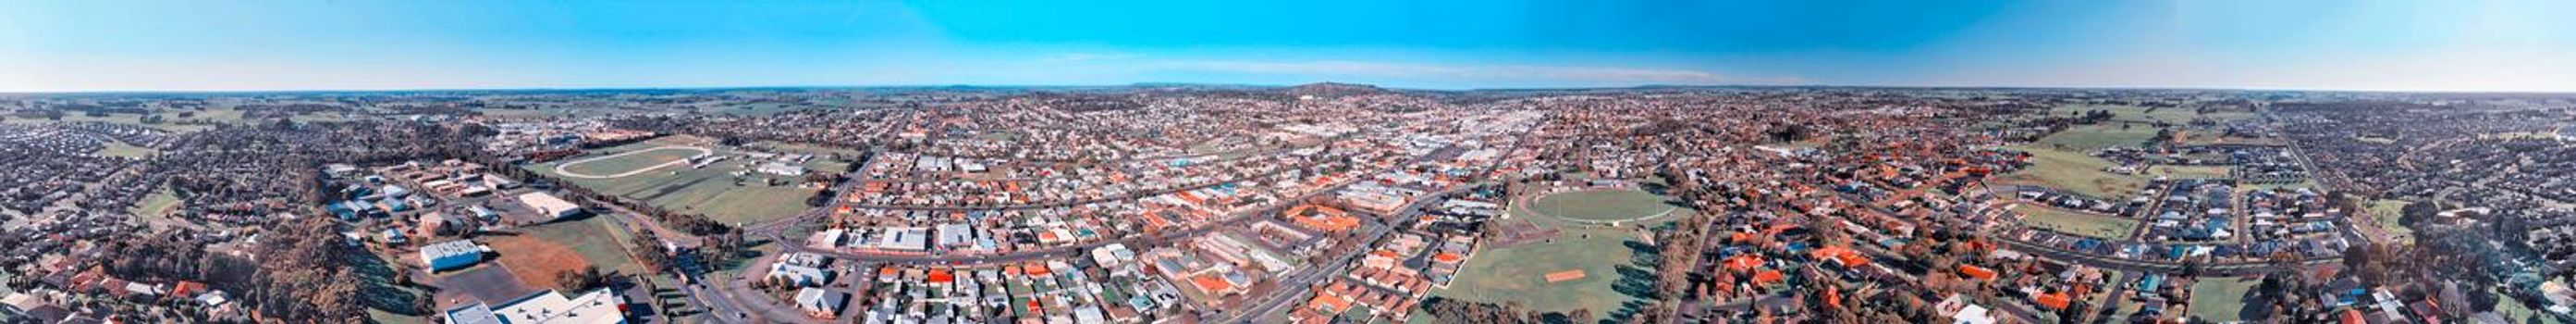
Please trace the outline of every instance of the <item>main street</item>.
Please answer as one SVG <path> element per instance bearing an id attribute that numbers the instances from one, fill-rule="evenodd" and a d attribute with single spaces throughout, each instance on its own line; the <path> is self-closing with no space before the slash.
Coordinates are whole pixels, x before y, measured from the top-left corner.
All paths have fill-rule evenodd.
<path id="1" fill-rule="evenodd" d="M 956 210 L 951 208 L 891 207 L 874 207 L 852 204 L 843 199 L 833 199 L 831 203 L 798 216 L 747 227 L 745 232 L 750 236 L 767 238 L 781 246 L 782 252 L 816 253 L 842 259 L 879 263 L 967 265 L 1009 263 L 1062 258 L 1084 253 L 1091 249 L 1112 244 L 1132 244 L 1147 241 L 1147 238 L 1129 237 L 1112 240 L 1100 240 L 1047 248 L 994 254 L 952 255 L 920 254 L 862 253 L 835 249 L 820 249 L 804 246 L 786 236 L 789 229 L 796 225 L 828 216 L 832 210 L 845 206 L 856 208 L 881 208 L 907 210 Z M 1288 202 L 1303 201 L 1341 190 L 1357 180 L 1353 179 L 1293 197 L 1268 207 L 1230 214 L 1218 221 L 1173 231 L 1166 231 L 1150 236 L 1152 241 L 1167 241 L 1196 236 L 1221 227 L 1239 225 L 1263 215 L 1274 214 L 1287 207 Z M 1156 195 L 1190 190 L 1246 180 L 1292 170 L 1309 169 L 1322 165 L 1324 161 L 1320 160 L 1292 168 L 1256 176 L 1246 176 L 1222 182 L 1203 184 L 1190 189 L 1159 191 Z M 845 193 L 865 180 L 855 179 L 843 183 L 839 192 Z M 1402 164 L 1409 164 L 1422 160 L 1425 156 L 1415 156 Z M 862 161 L 861 170 L 876 161 Z M 1138 200 L 1152 195 L 1123 198 Z M 975 210 L 989 210 L 995 208 L 978 208 Z"/>
<path id="2" fill-rule="evenodd" d="M 855 205 L 844 199 L 832 199 L 824 205 L 790 217 L 761 223 L 740 225 L 746 236 L 764 239 L 777 246 L 779 253 L 813 253 L 864 264 L 976 265 L 1013 263 L 1076 257 L 1092 249 L 1112 244 L 1140 245 L 1144 242 L 1168 242 L 1202 235 L 1220 228 L 1245 226 L 1261 217 L 1278 213 L 1294 203 L 1338 192 L 1359 180 L 1354 178 L 1290 198 L 1266 207 L 1229 214 L 1220 220 L 1179 230 L 1159 232 L 1148 236 L 1134 236 L 1007 253 L 956 255 L 864 253 L 837 249 L 819 249 L 803 245 L 802 241 L 788 237 L 797 227 L 828 218 L 834 210 L 842 207 L 935 210 L 952 210 L 956 208 L 928 208 Z M 686 287 L 692 298 L 709 307 L 712 317 L 719 322 L 807 322 L 807 317 L 750 288 L 748 275 L 714 283 L 699 282 Z M 1345 270 L 1349 262 L 1367 249 L 1362 248 L 1338 257 L 1330 266 L 1308 267 L 1283 278 L 1278 289 L 1254 299 L 1257 304 L 1251 312 L 1232 313 L 1237 322 L 1252 320 L 1286 306 L 1308 292 L 1303 286 L 1327 280 Z M 1435 199 L 1426 198 L 1407 204 L 1398 220 L 1408 220 L 1420 214 L 1422 208 Z M 1397 165 L 1410 165 L 1447 152 L 1456 155 L 1450 146 L 1412 157 Z M 1361 244 L 1374 241 L 1391 232 L 1394 225 L 1372 226 Z M 844 195 L 870 179 L 852 179 L 841 183 L 832 191 Z M 1184 189 L 1155 192 L 1161 194 L 1242 181 L 1252 176 L 1227 181 L 1197 185 Z M 1466 185 L 1424 196 L 1440 197 L 1464 190 Z M 879 160 L 872 158 L 857 162 L 856 169 L 865 169 Z M 1325 163 L 1320 160 L 1286 170 L 1310 169 Z M 871 149 L 871 157 L 884 152 L 882 148 Z M 1118 198 L 1137 200 L 1151 195 Z M 777 257 L 769 254 L 760 260 Z"/>
<path id="3" fill-rule="evenodd" d="M 1328 266 L 1320 265 L 1307 267 L 1287 276 L 1266 295 L 1249 300 L 1259 300 L 1250 312 L 1237 312 L 1230 314 L 1224 322 L 1250 322 L 1269 314 L 1276 314 L 1279 308 L 1301 300 L 1314 291 L 1305 287 L 1326 281 L 1338 274 L 1346 273 L 1352 262 L 1373 249 L 1359 248 L 1331 258 Z M 1390 220 L 1368 228 L 1364 238 L 1351 243 L 1370 244 L 1390 233 L 1394 227 L 1408 226 L 1421 215 L 1428 204 L 1446 199 L 1437 199 L 1468 190 L 1473 185 L 1461 185 L 1435 193 L 1429 194 L 1402 207 L 1400 216 L 1380 219 Z"/>

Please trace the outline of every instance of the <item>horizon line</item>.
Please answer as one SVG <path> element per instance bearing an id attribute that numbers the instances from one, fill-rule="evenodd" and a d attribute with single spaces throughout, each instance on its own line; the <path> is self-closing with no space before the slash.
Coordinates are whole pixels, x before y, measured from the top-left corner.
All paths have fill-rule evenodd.
<path id="1" fill-rule="evenodd" d="M 2276 91 L 2305 92 L 2483 94 L 2576 94 L 2576 90 L 2459 90 L 2292 88 L 2161 86 L 2040 86 L 2018 85 L 1881 85 L 1847 84 L 1645 84 L 1622 86 L 1569 87 L 1475 87 L 1467 88 L 1403 87 L 1343 81 L 1318 81 L 1298 84 L 1226 83 L 1222 82 L 1135 82 L 1120 84 L 968 84 L 802 85 L 674 86 L 594 86 L 466 87 L 295 89 L 162 90 L 115 89 L 111 90 L 35 91 L 0 90 L 0 95 L 94 95 L 117 94 L 244 94 L 267 93 L 398 92 L 463 92 L 486 91 L 502 92 L 679 90 L 836 89 L 969 87 L 974 88 L 1139 88 L 1163 86 L 1211 86 L 1281 88 L 1320 84 L 1348 84 L 1403 91 L 1464 92 L 1487 91 L 1563 91 L 1665 88 L 1822 88 L 1958 90 L 2168 90 L 2257 92 Z"/>

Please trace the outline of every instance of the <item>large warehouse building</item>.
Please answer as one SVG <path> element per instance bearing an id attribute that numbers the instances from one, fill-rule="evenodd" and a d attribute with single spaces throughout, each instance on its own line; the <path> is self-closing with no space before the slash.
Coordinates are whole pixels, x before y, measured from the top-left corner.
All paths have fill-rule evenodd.
<path id="1" fill-rule="evenodd" d="M 531 192 L 517 196 L 519 201 L 544 216 L 544 221 L 551 221 L 580 215 L 583 211 L 582 207 L 544 192 Z"/>
<path id="2" fill-rule="evenodd" d="M 422 247 L 419 252 L 420 256 L 424 263 L 430 265 L 433 271 L 449 270 L 469 266 L 482 260 L 486 248 L 469 240 L 457 240 L 433 244 Z"/>

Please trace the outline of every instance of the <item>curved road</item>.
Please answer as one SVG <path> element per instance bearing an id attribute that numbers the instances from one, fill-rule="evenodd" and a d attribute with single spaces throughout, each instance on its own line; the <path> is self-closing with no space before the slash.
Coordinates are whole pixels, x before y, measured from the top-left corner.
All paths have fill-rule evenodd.
<path id="1" fill-rule="evenodd" d="M 637 154 L 668 149 L 692 149 L 698 151 L 698 155 L 712 154 L 713 150 L 704 147 L 690 146 L 664 146 L 653 148 L 626 152 L 617 154 L 582 159 L 556 165 L 554 170 L 558 175 L 569 178 L 596 179 L 618 178 L 640 174 L 676 165 L 688 163 L 686 159 L 670 161 L 664 163 L 643 167 L 620 173 L 609 175 L 595 175 L 584 173 L 571 172 L 567 167 L 574 165 Z"/>

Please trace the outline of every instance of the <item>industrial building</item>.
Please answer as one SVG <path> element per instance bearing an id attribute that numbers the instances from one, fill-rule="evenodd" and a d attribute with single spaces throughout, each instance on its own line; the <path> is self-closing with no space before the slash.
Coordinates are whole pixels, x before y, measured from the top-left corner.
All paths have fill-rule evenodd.
<path id="1" fill-rule="evenodd" d="M 482 260 L 487 248 L 469 240 L 456 240 L 424 246 L 419 252 L 422 261 L 430 266 L 433 271 L 448 270 L 469 266 Z"/>
<path id="2" fill-rule="evenodd" d="M 520 202 L 544 216 L 544 220 L 549 221 L 577 216 L 583 212 L 581 206 L 564 200 L 544 192 L 531 192 L 516 196 Z"/>

